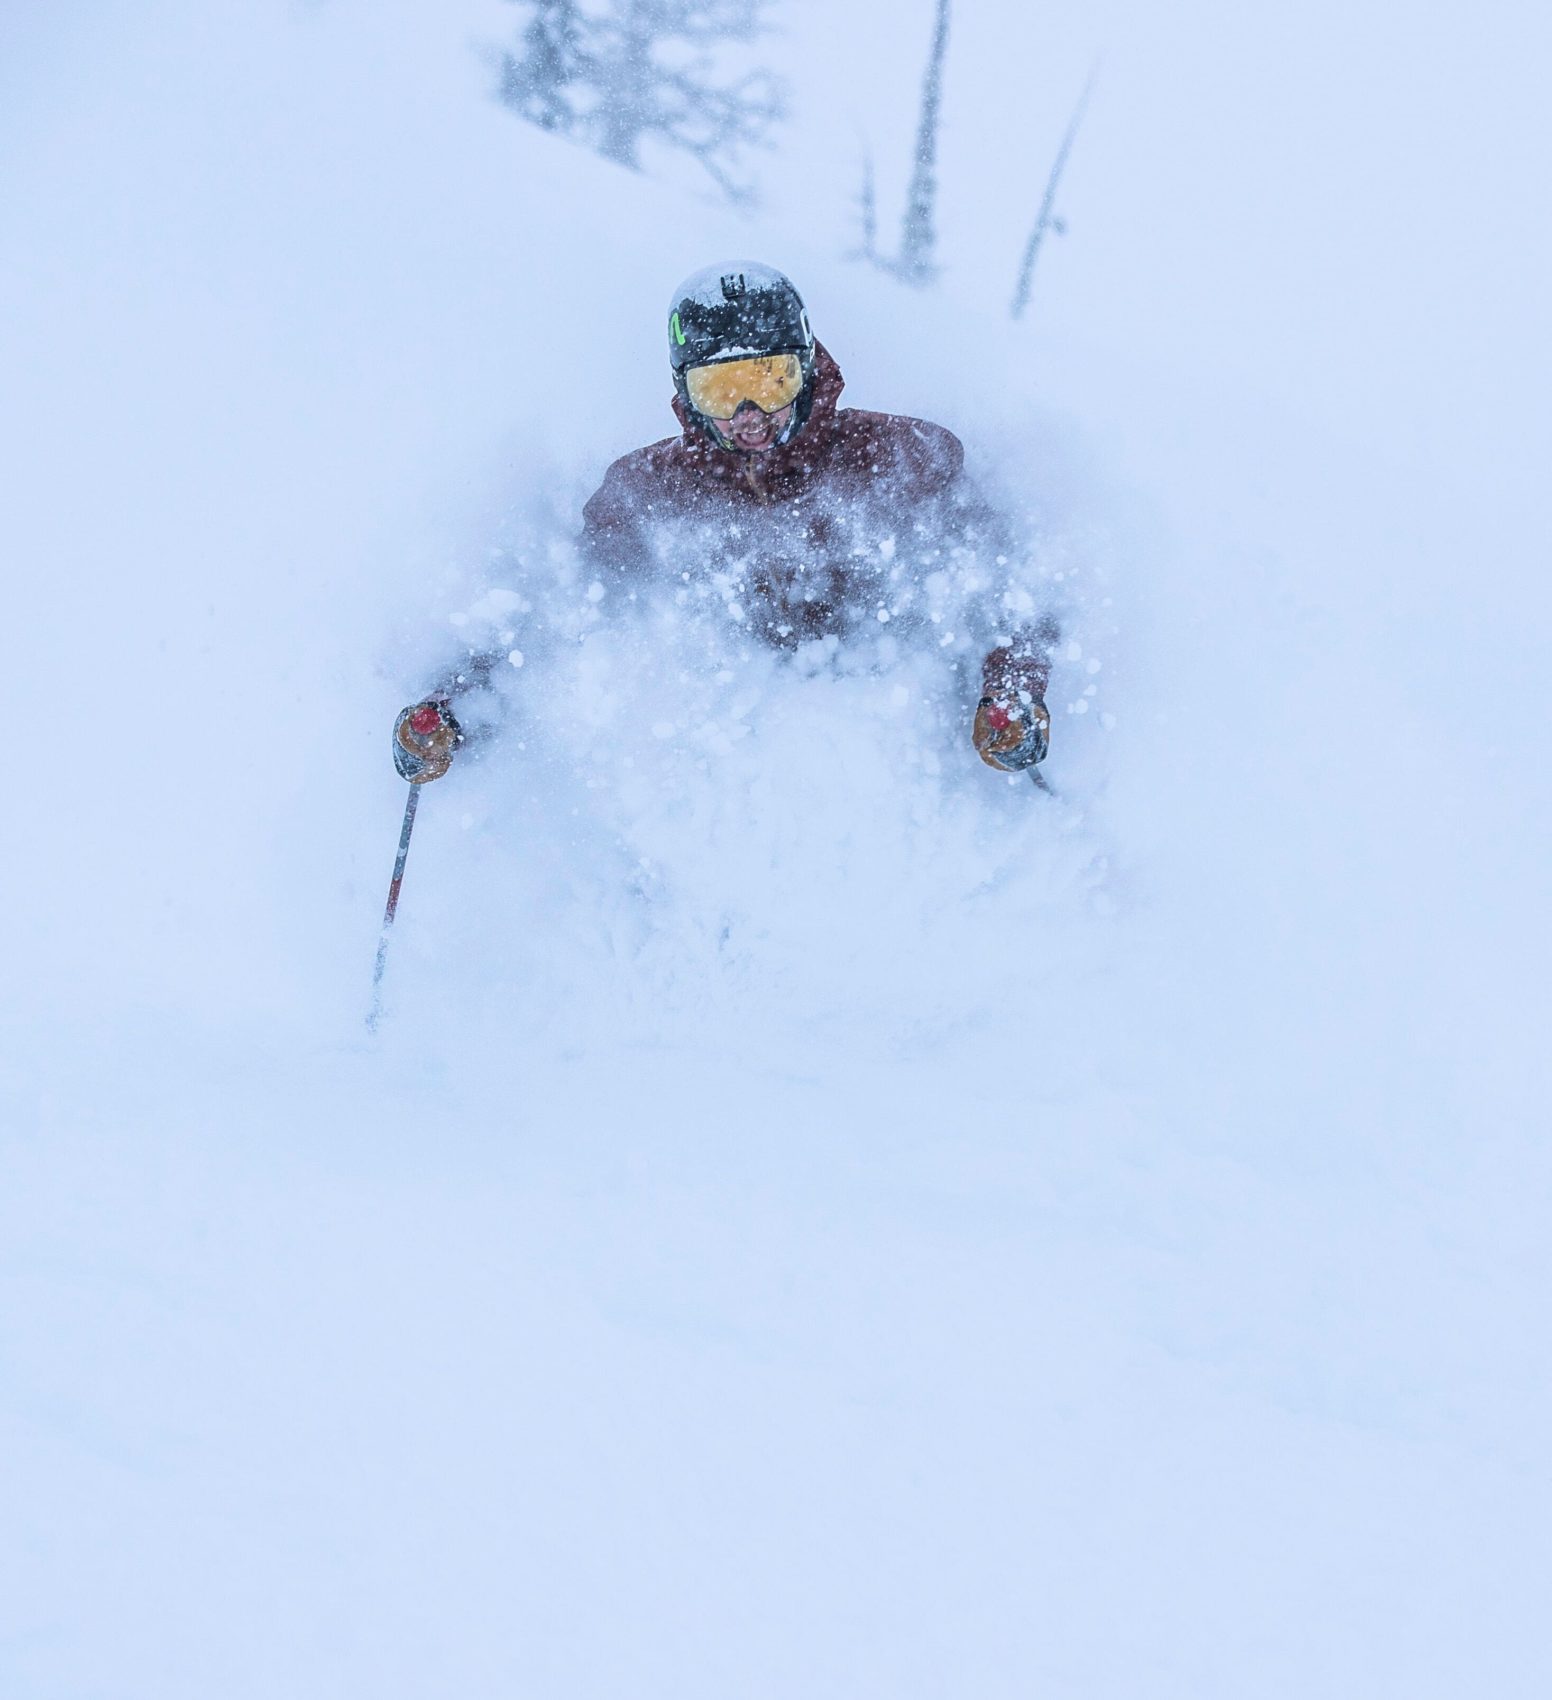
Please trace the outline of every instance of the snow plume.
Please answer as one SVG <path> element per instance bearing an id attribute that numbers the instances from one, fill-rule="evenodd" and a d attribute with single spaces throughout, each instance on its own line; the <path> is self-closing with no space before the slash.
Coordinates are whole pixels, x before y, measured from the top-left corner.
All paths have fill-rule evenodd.
<path id="1" fill-rule="evenodd" d="M 638 525 L 647 558 L 641 579 L 668 586 L 688 614 L 712 610 L 780 648 L 795 648 L 813 636 L 870 637 L 885 633 L 907 643 L 932 646 L 953 661 L 978 662 L 992 645 L 1036 621 L 1040 590 L 1037 567 L 994 512 L 955 513 L 955 499 L 906 502 L 896 481 L 882 474 L 866 493 L 855 498 L 830 494 L 789 507 L 748 507 L 717 518 L 649 516 Z"/>
<path id="2" fill-rule="evenodd" d="M 1103 884 L 1103 858 L 1088 835 L 1063 847 L 1063 813 L 1021 779 L 985 795 L 965 781 L 962 696 L 939 662 L 884 641 L 850 648 L 822 641 L 780 658 L 721 620 L 686 621 L 670 600 L 620 610 L 604 597 L 596 634 L 524 667 L 521 690 L 499 681 L 508 702 L 500 738 L 437 805 L 462 823 L 463 842 L 440 833 L 406 937 L 397 1008 L 418 1030 L 469 981 L 499 987 L 527 1038 L 574 1029 L 582 1007 L 621 1041 L 661 1042 L 666 1022 L 694 1016 L 705 1042 L 740 1055 L 757 1032 L 799 1037 L 816 1058 L 841 1047 L 887 1058 L 919 1037 L 958 1025 L 988 997 L 1016 996 L 1025 974 L 1021 947 L 1009 945 L 1008 914 L 1039 917 L 1047 935 Z M 1019 836 L 1037 809 L 1052 808 L 1050 842 L 1034 851 Z M 556 915 L 544 892 L 580 886 L 594 894 Z M 500 900 L 472 910 L 460 894 L 493 881 Z"/>
<path id="3" fill-rule="evenodd" d="M 995 779 L 967 751 L 983 653 L 1049 599 L 1036 554 L 979 556 L 971 541 L 914 562 L 907 523 L 851 552 L 862 594 L 846 633 L 768 643 L 751 566 L 725 547 L 724 527 L 676 520 L 651 528 L 660 570 L 627 576 L 588 564 L 544 516 L 509 519 L 506 539 L 468 603 L 446 615 L 447 670 L 478 684 L 454 705 L 471 737 L 469 757 L 432 806 L 458 815 L 477 840 L 439 843 L 421 879 L 398 986 L 419 985 L 400 1013 L 419 1024 L 471 975 L 524 1006 L 529 1032 L 574 1024 L 573 996 L 618 1032 L 660 1033 L 664 1009 L 690 1010 L 729 1046 L 751 1025 L 812 1035 L 845 1032 L 844 1048 L 891 1051 L 908 1036 L 955 1027 L 985 1001 L 1017 1000 L 1027 971 L 1014 912 L 1045 934 L 1112 907 L 1104 846 L 1072 804 L 1039 795 L 1025 775 Z M 585 867 L 601 887 L 554 939 L 538 880 Z M 1057 677 L 1087 712 L 1099 663 L 1070 684 L 1080 643 L 1064 639 Z M 1064 770 L 1080 793 L 1095 784 L 1085 738 L 1064 734 Z M 464 895 L 496 877 L 502 896 L 470 909 Z M 607 967 L 623 950 L 632 967 L 623 977 Z"/>

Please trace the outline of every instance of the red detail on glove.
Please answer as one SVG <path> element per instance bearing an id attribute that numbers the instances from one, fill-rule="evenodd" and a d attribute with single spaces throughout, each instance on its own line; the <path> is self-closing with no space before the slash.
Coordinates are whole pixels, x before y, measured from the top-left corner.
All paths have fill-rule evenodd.
<path id="1" fill-rule="evenodd" d="M 1008 712 L 998 704 L 988 707 L 986 714 L 987 721 L 993 730 L 1000 731 L 1005 730 L 1011 723 L 1011 718 Z"/>
<path id="2" fill-rule="evenodd" d="M 420 736 L 430 736 L 440 729 L 442 722 L 441 714 L 435 706 L 428 704 L 415 710 L 409 717 L 409 724 L 412 731 Z"/>

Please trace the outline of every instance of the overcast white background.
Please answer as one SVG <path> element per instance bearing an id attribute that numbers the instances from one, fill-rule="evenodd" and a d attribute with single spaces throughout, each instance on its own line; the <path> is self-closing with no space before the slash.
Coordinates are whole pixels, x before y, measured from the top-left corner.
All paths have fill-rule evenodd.
<path id="1" fill-rule="evenodd" d="M 26 1698 L 382 1695 L 1537 1696 L 1552 1676 L 1540 1585 L 1548 1561 L 1545 959 L 1548 352 L 1543 9 L 956 6 L 942 163 L 943 283 L 922 298 L 845 259 L 863 146 L 878 158 L 886 236 L 897 212 L 931 7 L 790 3 L 769 49 L 795 97 L 758 214 L 735 216 L 669 160 L 637 180 L 524 127 L 489 102 L 479 53 L 516 15 L 497 3 L 166 4 L 0 10 L 0 533 L 9 689 L 0 1105 L 0 1688 Z M 380 1040 L 360 1020 L 402 797 L 385 734 L 488 589 L 489 549 L 547 493 L 558 547 L 608 461 L 669 428 L 659 335 L 668 289 L 696 264 L 744 252 L 792 270 L 858 404 L 919 412 L 957 429 L 987 486 L 1046 515 L 1045 557 L 1079 569 L 1077 656 L 1053 680 L 1055 803 L 1010 790 L 914 726 L 924 674 L 804 682 L 746 658 L 724 697 L 610 636 L 511 683 L 535 748 L 464 768 L 424 797 Z M 1025 324 L 1004 313 L 1049 156 L 1095 58 L 1100 74 Z M 617 386 L 607 418 L 566 407 L 576 371 Z"/>

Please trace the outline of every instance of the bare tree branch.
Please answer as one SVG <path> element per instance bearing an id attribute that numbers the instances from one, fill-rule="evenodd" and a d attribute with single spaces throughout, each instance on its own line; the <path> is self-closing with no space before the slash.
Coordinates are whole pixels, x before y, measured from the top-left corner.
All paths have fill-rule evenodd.
<path id="1" fill-rule="evenodd" d="M 1055 202 L 1061 179 L 1092 92 L 1098 69 L 1097 64 L 1089 75 L 1062 139 L 1049 174 L 1035 223 L 1024 252 L 1011 308 L 1011 317 L 1017 320 L 1023 315 L 1029 301 L 1035 265 L 1047 231 L 1063 234 L 1065 227 L 1054 215 Z"/>
<path id="2" fill-rule="evenodd" d="M 517 0 L 533 12 L 522 38 L 522 53 L 503 56 L 499 97 L 532 122 L 567 135 L 628 169 L 640 170 L 642 147 L 654 141 L 691 156 L 729 198 L 744 202 L 752 197 L 752 185 L 737 175 L 737 164 L 744 151 L 768 145 L 770 133 L 786 112 L 783 86 L 771 73 L 756 70 L 731 80 L 719 76 L 712 50 L 754 41 L 768 30 L 766 17 L 773 0 L 598 0 L 586 11 L 577 0 Z"/>

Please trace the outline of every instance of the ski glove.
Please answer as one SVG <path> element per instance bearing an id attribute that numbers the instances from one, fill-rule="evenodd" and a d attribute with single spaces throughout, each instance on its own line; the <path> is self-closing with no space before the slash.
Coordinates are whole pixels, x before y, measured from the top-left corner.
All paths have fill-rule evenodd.
<path id="1" fill-rule="evenodd" d="M 977 751 L 987 764 L 1002 771 L 1020 771 L 1033 767 L 1046 757 L 1049 739 L 1049 715 L 1043 702 L 1036 697 L 1025 701 L 1022 696 L 1008 699 L 984 695 L 979 702 L 974 720 L 973 739 Z"/>
<path id="2" fill-rule="evenodd" d="M 393 755 L 398 774 L 412 784 L 424 784 L 441 777 L 449 770 L 455 748 L 462 739 L 461 728 L 443 700 L 431 699 L 404 709 L 395 722 L 393 738 Z"/>

